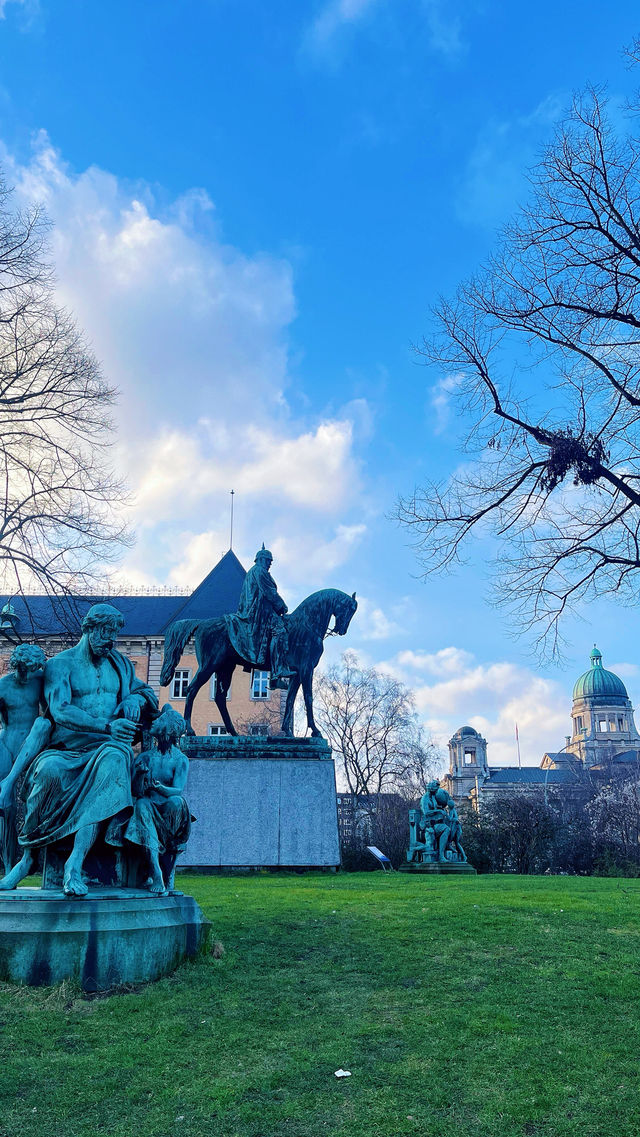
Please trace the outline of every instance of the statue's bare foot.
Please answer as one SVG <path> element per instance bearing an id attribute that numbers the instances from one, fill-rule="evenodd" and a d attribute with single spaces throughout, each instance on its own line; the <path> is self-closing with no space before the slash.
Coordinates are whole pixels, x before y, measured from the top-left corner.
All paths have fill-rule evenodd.
<path id="1" fill-rule="evenodd" d="M 0 881 L 0 890 L 13 890 L 30 873 L 33 866 L 33 857 L 29 854 L 25 854 L 19 862 L 14 866 L 12 870 L 3 877 Z"/>
<path id="2" fill-rule="evenodd" d="M 66 895 L 73 896 L 85 896 L 88 892 L 88 887 L 84 881 L 80 870 L 76 866 L 67 864 L 65 868 L 63 882 L 63 890 Z"/>
<path id="3" fill-rule="evenodd" d="M 166 889 L 161 872 L 159 875 L 155 874 L 148 878 L 146 885 L 147 889 L 154 895 L 162 895 L 166 894 Z"/>

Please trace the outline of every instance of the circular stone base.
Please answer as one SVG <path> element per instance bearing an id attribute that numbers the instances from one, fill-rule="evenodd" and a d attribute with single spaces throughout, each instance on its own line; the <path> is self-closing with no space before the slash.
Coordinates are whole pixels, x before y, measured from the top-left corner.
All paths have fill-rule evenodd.
<path id="1" fill-rule="evenodd" d="M 427 862 L 423 863 L 406 863 L 400 866 L 398 871 L 407 873 L 427 875 L 440 874 L 475 875 L 477 870 L 467 862 Z"/>
<path id="2" fill-rule="evenodd" d="M 93 888 L 85 898 L 69 898 L 61 892 L 31 888 L 19 888 L 10 892 L 0 892 L 0 979 L 33 986 L 51 985 L 67 979 L 77 980 L 86 992 L 105 990 L 114 986 L 152 981 L 171 972 L 185 959 L 195 955 L 205 946 L 211 927 L 193 898 L 176 891 L 159 897 L 142 890 L 110 888 Z"/>

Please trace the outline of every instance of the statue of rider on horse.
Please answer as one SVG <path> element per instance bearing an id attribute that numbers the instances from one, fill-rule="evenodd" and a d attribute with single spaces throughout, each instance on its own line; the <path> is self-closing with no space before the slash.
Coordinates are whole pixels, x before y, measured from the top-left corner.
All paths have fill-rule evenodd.
<path id="1" fill-rule="evenodd" d="M 243 584 L 237 612 L 212 619 L 175 621 L 167 631 L 160 683 L 164 687 L 170 682 L 186 644 L 193 637 L 199 667 L 187 688 L 184 713 L 189 732 L 193 734 L 190 722 L 194 699 L 199 689 L 215 674 L 215 701 L 228 734 L 236 734 L 227 706 L 227 694 L 234 668 L 239 665 L 249 672 L 252 668 L 271 671 L 271 686 L 288 690 L 281 730 L 286 735 L 293 735 L 293 711 L 298 690 L 302 687 L 308 723 L 312 736 L 320 736 L 314 720 L 312 687 L 313 673 L 322 655 L 326 634 L 345 635 L 357 607 L 355 593 L 349 595 L 336 589 L 323 589 L 308 597 L 290 614 L 269 571 L 274 557 L 262 544 Z"/>
<path id="2" fill-rule="evenodd" d="M 255 558 L 254 566 L 247 573 L 241 593 L 237 611 L 229 626 L 231 642 L 239 656 L 254 662 L 254 666 L 262 670 L 271 670 L 270 686 L 288 689 L 288 681 L 294 674 L 288 667 L 287 659 L 288 647 L 288 632 L 284 617 L 288 611 L 286 603 L 279 595 L 276 584 L 269 572 L 273 559 L 272 553 L 263 544 Z"/>

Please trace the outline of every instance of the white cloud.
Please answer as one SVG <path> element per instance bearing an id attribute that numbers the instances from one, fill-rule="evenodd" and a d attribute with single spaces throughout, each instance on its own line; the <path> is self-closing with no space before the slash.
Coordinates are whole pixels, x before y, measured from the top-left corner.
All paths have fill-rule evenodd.
<path id="1" fill-rule="evenodd" d="M 458 56 L 463 49 L 463 44 L 461 32 L 462 26 L 460 18 L 451 11 L 450 5 L 445 9 L 440 0 L 424 0 L 424 4 L 430 47 L 436 52 L 442 55 L 452 57 Z"/>
<path id="2" fill-rule="evenodd" d="M 129 186 L 94 166 L 78 175 L 72 174 L 44 135 L 39 136 L 29 165 L 17 165 L 5 151 L 3 162 L 23 199 L 42 201 L 54 223 L 53 246 L 60 293 L 89 337 L 110 378 L 115 378 L 124 394 L 122 424 L 125 434 L 140 437 L 141 427 L 164 422 L 174 425 L 213 415 L 218 420 L 242 411 L 248 421 L 260 421 L 280 406 L 287 379 L 287 328 L 295 313 L 291 265 L 266 255 L 249 256 L 221 242 L 212 220 L 213 207 L 203 190 L 192 191 L 162 210 L 146 185 Z"/>
<path id="3" fill-rule="evenodd" d="M 5 19 L 7 15 L 7 9 L 9 5 L 15 5 L 20 7 L 25 14 L 28 23 L 24 26 L 26 30 L 30 23 L 40 12 L 40 5 L 39 0 L 0 0 L 0 19 Z"/>
<path id="4" fill-rule="evenodd" d="M 443 433 L 447 427 L 449 422 L 451 402 L 452 395 L 459 389 L 463 376 L 455 374 L 442 377 L 432 388 L 430 403 L 435 415 L 432 425 L 433 433 L 438 434 Z"/>
<path id="5" fill-rule="evenodd" d="M 245 429 L 230 433 L 205 422 L 200 424 L 198 432 L 170 431 L 142 447 L 138 455 L 144 469 L 137 491 L 137 510 L 141 520 L 147 515 L 158 519 L 201 504 L 208 498 L 225 494 L 231 485 L 237 493 L 257 499 L 275 498 L 320 511 L 333 511 L 349 496 L 357 483 L 357 474 L 351 456 L 352 429 L 348 421 L 322 422 L 316 429 L 291 438 L 279 436 L 270 430 L 248 424 Z"/>
<path id="6" fill-rule="evenodd" d="M 388 616 L 381 607 L 365 597 L 358 596 L 357 631 L 359 639 L 366 641 L 381 641 L 400 634 L 403 630 L 398 621 Z"/>
<path id="7" fill-rule="evenodd" d="M 421 671 L 425 671 L 433 675 L 458 675 L 473 662 L 474 656 L 466 650 L 450 646 L 431 653 L 420 651 L 405 650 L 398 654 L 397 660 L 401 667 Z"/>
<path id="8" fill-rule="evenodd" d="M 503 223 L 527 194 L 526 170 L 535 163 L 541 141 L 548 136 L 550 130 L 562 111 L 562 101 L 554 96 L 544 99 L 529 115 L 501 121 L 492 120 L 484 126 L 472 148 L 457 196 L 457 211 L 465 221 L 493 228 Z"/>
<path id="9" fill-rule="evenodd" d="M 24 164 L 0 147 L 0 159 L 20 202 L 42 201 L 53 222 L 52 243 L 61 301 L 75 314 L 111 382 L 119 388 L 119 461 L 128 473 L 134 497 L 134 518 L 140 541 L 123 568 L 135 583 L 194 578 L 208 572 L 204 549 L 216 559 L 228 543 L 229 490 L 236 490 L 238 548 L 252 560 L 256 532 L 266 539 L 300 540 L 305 549 L 314 548 L 325 571 L 349 558 L 360 530 L 349 514 L 357 505 L 360 488 L 354 433 L 369 429 L 366 403 L 357 400 L 340 413 L 294 420 L 287 405 L 289 326 L 296 313 L 290 263 L 263 253 L 250 256 L 223 242 L 213 203 L 203 189 L 193 189 L 169 204 L 159 202 L 148 184 L 131 185 L 96 167 L 75 174 L 42 133 L 34 141 L 32 158 Z"/>
<path id="10" fill-rule="evenodd" d="M 314 590 L 330 584 L 331 573 L 348 560 L 351 554 L 359 545 L 364 537 L 367 527 L 363 522 L 350 525 L 338 525 L 330 539 L 321 541 L 311 535 L 300 532 L 291 536 L 279 536 L 269 544 L 276 561 L 284 572 L 287 579 L 297 585 L 304 581 L 314 585 Z M 346 591 L 355 590 L 342 585 L 336 585 Z"/>
<path id="11" fill-rule="evenodd" d="M 189 591 L 196 587 L 206 576 L 228 548 L 228 533 L 221 529 L 194 534 L 184 533 L 181 541 L 182 555 L 181 560 L 169 572 L 168 583 Z"/>
<path id="12" fill-rule="evenodd" d="M 317 48 L 325 49 L 341 29 L 362 20 L 378 2 L 378 0 L 327 0 L 314 21 L 308 34 L 309 41 Z"/>
<path id="13" fill-rule="evenodd" d="M 489 762 L 493 765 L 517 763 L 514 725 L 518 724 L 523 765 L 538 765 L 545 751 L 556 751 L 564 747 L 566 732 L 570 728 L 571 686 L 547 679 L 518 664 L 503 661 L 481 664 L 465 649 L 450 646 L 433 653 L 404 651 L 383 665 L 413 688 L 417 708 L 427 727 L 444 744 L 461 725 L 470 724 L 487 738 Z M 425 672 L 437 680 L 432 683 L 420 683 L 419 674 Z"/>
<path id="14" fill-rule="evenodd" d="M 610 666 L 608 662 L 604 664 L 605 668 L 624 679 L 636 679 L 640 674 L 640 666 L 636 664 L 627 662 L 613 663 Z"/>
<path id="15" fill-rule="evenodd" d="M 384 10 L 388 18 L 399 19 L 392 0 L 326 0 L 305 34 L 303 46 L 325 59 L 334 59 L 346 33 L 364 25 L 376 10 Z M 413 0 L 421 15 L 427 45 L 434 53 L 450 58 L 459 55 L 463 47 L 461 35 L 461 21 L 458 15 L 451 10 L 451 4 L 446 5 L 440 0 Z M 377 128 L 373 123 L 376 134 Z"/>

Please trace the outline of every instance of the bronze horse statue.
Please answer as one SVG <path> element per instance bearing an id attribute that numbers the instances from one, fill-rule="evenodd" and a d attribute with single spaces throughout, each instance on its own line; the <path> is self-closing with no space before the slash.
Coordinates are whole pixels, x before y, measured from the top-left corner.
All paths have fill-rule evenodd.
<path id="1" fill-rule="evenodd" d="M 324 589 L 312 594 L 300 603 L 296 609 L 285 617 L 288 634 L 288 665 L 294 676 L 290 679 L 281 730 L 285 735 L 293 736 L 293 711 L 298 689 L 302 686 L 308 724 L 312 737 L 322 737 L 314 721 L 312 684 L 313 674 L 323 652 L 323 641 L 327 634 L 345 635 L 357 607 L 355 591 L 351 596 L 337 589 Z M 198 691 L 212 676 L 216 675 L 215 702 L 228 734 L 237 734 L 228 712 L 226 700 L 234 669 L 238 664 L 248 669 L 258 666 L 255 661 L 243 659 L 231 644 L 229 633 L 229 621 L 236 619 L 235 615 L 225 615 L 218 618 L 176 621 L 168 628 L 160 681 L 161 686 L 167 686 L 171 680 L 184 648 L 190 639 L 194 638 L 198 668 L 187 688 L 184 715 L 189 734 L 195 734 L 190 724 L 193 703 Z M 328 629 L 332 617 L 335 625 Z"/>

